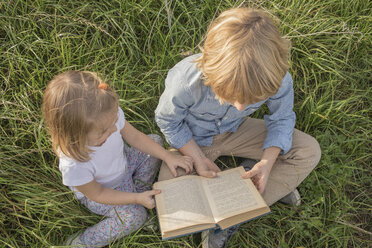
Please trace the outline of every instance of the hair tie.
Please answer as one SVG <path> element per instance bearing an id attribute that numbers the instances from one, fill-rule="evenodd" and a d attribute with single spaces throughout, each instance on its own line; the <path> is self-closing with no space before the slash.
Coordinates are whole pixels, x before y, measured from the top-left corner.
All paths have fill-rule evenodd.
<path id="1" fill-rule="evenodd" d="M 98 86 L 98 90 L 99 89 L 107 90 L 108 86 L 106 83 L 100 82 Z"/>

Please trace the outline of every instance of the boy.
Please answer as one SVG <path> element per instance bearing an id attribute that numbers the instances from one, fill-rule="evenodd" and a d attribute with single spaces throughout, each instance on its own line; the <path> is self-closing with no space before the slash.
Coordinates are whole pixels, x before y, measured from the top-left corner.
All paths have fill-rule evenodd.
<path id="1" fill-rule="evenodd" d="M 316 166 L 320 159 L 321 153 L 319 145 L 314 138 L 294 128 L 296 115 L 293 111 L 293 89 L 292 78 L 288 71 L 289 42 L 281 37 L 278 29 L 270 18 L 263 11 L 240 8 L 224 11 L 209 27 L 201 53 L 184 59 L 170 70 L 165 81 L 165 88 L 155 112 L 157 123 L 170 145 L 183 154 L 193 158 L 195 171 L 201 176 L 214 177 L 220 169 L 213 161 L 223 155 L 230 155 L 258 160 L 254 166 L 244 174 L 242 178 L 251 178 L 269 206 L 286 196 L 292 198 L 290 202 L 296 205 L 299 201 L 299 195 L 290 192 L 297 192 L 296 188 Z M 223 247 L 233 229 L 218 233 L 211 232 L 203 243 L 204 247 Z M 162 165 L 159 176 L 159 181 L 185 174 L 182 170 L 170 172 L 166 165 Z M 248 117 L 266 102 L 270 113 L 261 120 Z"/>

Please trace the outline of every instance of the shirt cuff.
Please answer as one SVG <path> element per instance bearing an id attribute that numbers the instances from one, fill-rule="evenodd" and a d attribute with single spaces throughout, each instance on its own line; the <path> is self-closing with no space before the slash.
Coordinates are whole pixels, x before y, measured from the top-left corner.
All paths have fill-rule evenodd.
<path id="1" fill-rule="evenodd" d="M 80 178 L 76 180 L 70 179 L 71 180 L 63 179 L 63 184 L 67 186 L 72 186 L 74 187 L 83 185 L 88 183 L 94 180 L 94 178 L 88 177 L 80 177 Z"/>
<path id="2" fill-rule="evenodd" d="M 174 134 L 170 137 L 167 134 L 166 136 L 167 142 L 174 148 L 178 149 L 182 147 L 193 137 L 191 132 L 188 126 L 184 124 L 184 128 L 180 129 L 180 131 Z"/>
<path id="3" fill-rule="evenodd" d="M 263 149 L 264 150 L 267 148 L 275 146 L 275 147 L 279 147 L 281 150 L 280 154 L 282 155 L 287 153 L 291 148 L 292 144 L 292 131 L 289 137 L 291 138 L 288 138 L 288 136 L 284 136 L 283 134 L 277 134 L 273 133 L 269 135 L 269 133 L 267 136 L 264 142 Z"/>

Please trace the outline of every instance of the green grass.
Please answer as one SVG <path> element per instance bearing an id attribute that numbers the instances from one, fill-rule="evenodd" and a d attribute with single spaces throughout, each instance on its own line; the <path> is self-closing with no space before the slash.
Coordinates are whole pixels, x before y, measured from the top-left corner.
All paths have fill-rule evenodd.
<path id="1" fill-rule="evenodd" d="M 51 144 L 41 116 L 42 95 L 47 83 L 55 74 L 70 69 L 89 70 L 101 73 L 111 80 L 121 99 L 120 104 L 131 124 L 146 133 L 160 133 L 154 121 L 154 110 L 164 87 L 166 72 L 181 59 L 186 51 L 199 52 L 198 46 L 210 20 L 224 10 L 235 6 L 247 6 L 265 9 L 280 19 L 281 31 L 292 40 L 291 71 L 294 78 L 295 96 L 296 127 L 314 136 L 320 143 L 323 154 L 319 165 L 299 187 L 304 203 L 297 209 L 279 204 L 273 205 L 271 214 L 243 225 L 229 247 L 372 247 L 372 235 L 371 110 L 372 94 L 371 90 L 372 46 L 371 32 L 372 4 L 369 0 L 356 0 L 228 1 L 196 0 L 184 1 L 117 0 L 107 1 L 56 1 L 6 0 L 0 2 L 0 124 L 0 206 L 0 247 L 45 247 L 61 244 L 71 234 L 96 223 L 102 217 L 92 214 L 77 202 L 62 183 L 57 161 L 51 150 Z M 141 230 L 132 235 L 112 244 L 111 247 L 199 247 L 191 236 L 165 242 L 161 241 L 160 232 Z M 261 118 L 264 109 L 254 115 Z"/>

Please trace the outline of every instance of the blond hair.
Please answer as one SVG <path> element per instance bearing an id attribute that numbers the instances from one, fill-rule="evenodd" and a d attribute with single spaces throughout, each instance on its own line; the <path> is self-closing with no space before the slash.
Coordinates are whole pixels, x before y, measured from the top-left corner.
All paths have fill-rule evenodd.
<path id="1" fill-rule="evenodd" d="M 58 148 L 67 156 L 84 163 L 90 159 L 89 154 L 90 150 L 87 144 L 87 134 L 94 127 L 94 123 L 106 113 L 112 111 L 117 111 L 118 103 L 118 97 L 116 93 L 108 87 L 107 89 L 97 88 L 102 81 L 96 73 L 84 71 L 67 71 L 56 76 L 50 81 L 44 93 L 42 109 L 46 124 L 51 135 L 52 143 L 54 152 L 59 156 Z"/>
<path id="2" fill-rule="evenodd" d="M 228 102 L 232 103 L 236 101 L 242 104 L 248 104 L 257 102 L 265 99 L 275 94 L 281 85 L 282 80 L 289 67 L 288 59 L 290 46 L 290 42 L 280 36 L 280 32 L 270 17 L 262 11 L 244 8 L 237 8 L 222 12 L 209 26 L 202 50 L 202 55 L 196 59 L 197 67 L 202 71 L 205 85 L 210 86 L 221 102 Z"/>

